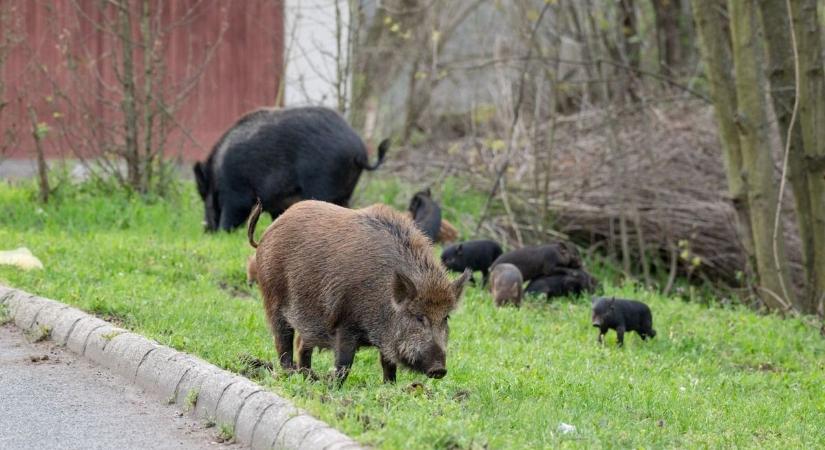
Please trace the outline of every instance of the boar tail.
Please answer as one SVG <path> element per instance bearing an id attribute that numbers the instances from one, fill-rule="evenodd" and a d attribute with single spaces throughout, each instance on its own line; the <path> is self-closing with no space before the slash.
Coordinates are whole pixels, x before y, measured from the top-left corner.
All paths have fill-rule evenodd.
<path id="1" fill-rule="evenodd" d="M 258 198 L 257 202 L 250 215 L 248 219 L 248 224 L 247 231 L 249 244 L 254 248 L 258 248 L 258 244 L 254 240 L 254 234 L 256 225 L 260 215 L 262 211 L 262 204 L 260 198 Z"/>
<path id="2" fill-rule="evenodd" d="M 378 158 L 374 165 L 364 164 L 362 168 L 371 171 L 376 170 L 384 161 L 387 152 L 390 146 L 390 139 L 385 139 L 381 141 L 378 147 Z"/>

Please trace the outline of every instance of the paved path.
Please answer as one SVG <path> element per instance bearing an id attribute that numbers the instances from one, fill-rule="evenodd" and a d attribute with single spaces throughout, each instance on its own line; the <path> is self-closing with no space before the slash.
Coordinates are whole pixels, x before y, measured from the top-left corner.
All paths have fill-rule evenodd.
<path id="1" fill-rule="evenodd" d="M 140 390 L 108 372 L 105 368 L 98 367 L 49 341 L 33 344 L 28 342 L 17 328 L 9 324 L 0 326 L 0 449 L 196 449 L 241 450 L 242 446 L 216 443 L 216 428 L 206 429 L 200 424 L 181 414 L 176 406 L 169 406 L 155 398 L 145 396 Z"/>

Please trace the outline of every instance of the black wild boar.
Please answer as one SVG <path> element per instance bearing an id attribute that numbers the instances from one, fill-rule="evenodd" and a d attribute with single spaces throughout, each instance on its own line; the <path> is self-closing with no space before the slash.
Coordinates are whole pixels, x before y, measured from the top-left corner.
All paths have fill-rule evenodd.
<path id="1" fill-rule="evenodd" d="M 495 306 L 500 307 L 509 304 L 520 307 L 523 295 L 523 279 L 518 267 L 508 263 L 503 263 L 496 266 L 491 273 L 490 289 L 494 298 Z"/>
<path id="2" fill-rule="evenodd" d="M 416 193 L 411 199 L 408 210 L 411 213 L 416 226 L 433 242 L 437 240 L 441 226 L 441 208 L 432 198 L 430 188 Z"/>
<path id="3" fill-rule="evenodd" d="M 592 293 L 597 288 L 598 284 L 597 280 L 584 270 L 578 269 L 559 268 L 553 275 L 540 277 L 529 282 L 525 290 L 526 293 L 537 294 L 544 294 L 549 299 L 555 297 L 560 297 L 572 295 L 578 295 L 582 293 Z"/>
<path id="4" fill-rule="evenodd" d="M 457 272 L 462 272 L 468 268 L 474 271 L 481 271 L 483 276 L 483 281 L 482 285 L 486 285 L 489 273 L 489 269 L 493 262 L 502 254 L 502 250 L 499 244 L 491 240 L 474 240 L 452 245 L 443 250 L 441 257 L 443 264 L 450 270 Z"/>
<path id="5" fill-rule="evenodd" d="M 576 268 L 581 268 L 581 258 L 575 246 L 566 242 L 561 241 L 551 244 L 537 246 L 525 247 L 505 253 L 496 259 L 491 266 L 491 270 L 497 265 L 503 263 L 509 263 L 518 267 L 522 274 L 524 280 L 530 281 L 543 276 L 551 276 L 559 267 Z"/>
<path id="6" fill-rule="evenodd" d="M 288 370 L 293 368 L 293 341 L 296 330 L 302 336 L 298 352 L 298 370 L 310 373 L 312 352 L 315 347 L 334 349 L 336 376 L 340 384 L 346 379 L 357 349 L 364 346 L 376 346 L 380 353 L 385 383 L 396 379 L 396 366 L 400 364 L 433 378 L 441 378 L 447 373 L 446 358 L 449 313 L 455 308 L 466 281 L 472 273 L 467 271 L 453 283 L 435 256 L 430 243 L 408 218 L 386 206 L 374 205 L 363 209 L 352 210 L 319 201 L 302 201 L 292 206 L 266 229 L 258 246 L 252 236 L 262 207 L 256 206 L 249 220 L 248 233 L 250 244 L 257 249 L 258 282 L 263 296 L 265 311 L 274 336 L 281 367 Z"/>
<path id="7" fill-rule="evenodd" d="M 652 326 L 652 314 L 650 308 L 644 303 L 637 301 L 602 297 L 593 299 L 591 320 L 593 326 L 599 328 L 598 342 L 602 344 L 604 334 L 610 329 L 614 329 L 617 334 L 618 347 L 623 345 L 623 339 L 625 331 L 636 331 L 643 340 L 655 337 L 656 333 Z"/>
<path id="8" fill-rule="evenodd" d="M 368 164 L 366 148 L 362 140 L 337 112 L 323 107 L 302 107 L 276 110 L 263 109 L 245 115 L 228 130 L 214 146 L 207 160 L 194 164 L 194 173 L 199 193 L 205 204 L 206 231 L 231 230 L 243 224 L 259 197 L 265 209 L 274 219 L 295 202 L 305 199 L 316 199 L 347 206 L 362 170 L 375 170 L 383 161 L 389 145 L 387 139 L 379 145 L 377 162 L 373 165 Z"/>

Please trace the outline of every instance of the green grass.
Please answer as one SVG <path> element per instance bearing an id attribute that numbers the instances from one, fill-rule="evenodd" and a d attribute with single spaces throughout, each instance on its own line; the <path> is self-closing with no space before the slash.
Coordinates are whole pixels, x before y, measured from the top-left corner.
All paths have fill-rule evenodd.
<path id="1" fill-rule="evenodd" d="M 739 307 L 706 306 L 663 297 L 604 277 L 605 293 L 641 299 L 652 306 L 657 338 L 644 344 L 634 333 L 626 337 L 625 349 L 615 348 L 615 333 L 609 333 L 606 346 L 596 345 L 596 330 L 589 325 L 589 303 L 585 300 L 547 302 L 529 298 L 521 309 L 495 309 L 488 294 L 470 287 L 458 311 L 452 315 L 447 378 L 433 381 L 401 369 L 396 385 L 383 385 L 376 351 L 369 349 L 359 351 L 353 371 L 342 390 L 295 375 L 271 374 L 249 366 L 247 355 L 274 361 L 272 340 L 264 320 L 258 292 L 245 286 L 245 257 L 251 253 L 243 233 L 203 235 L 201 205 L 192 185 L 184 185 L 172 200 L 143 200 L 117 193 L 103 195 L 90 186 L 62 186 L 52 204 L 38 206 L 32 186 L 12 187 L 0 184 L 0 249 L 28 246 L 45 264 L 45 270 L 26 272 L 0 265 L 0 282 L 74 305 L 178 349 L 198 355 L 222 367 L 249 375 L 364 443 L 385 448 L 539 448 L 562 446 L 585 447 L 727 447 L 809 448 L 825 446 L 825 340 L 801 320 L 758 315 Z M 484 196 L 461 190 L 461 182 L 447 180 L 438 195 L 449 207 L 444 216 L 458 225 L 483 206 Z M 381 201 L 403 208 L 416 186 L 373 177 L 361 181 L 369 186 L 358 193 L 359 205 Z M 330 351 L 314 357 L 315 372 L 328 375 L 333 361 Z M 575 433 L 559 433 L 560 422 L 576 426 Z"/>

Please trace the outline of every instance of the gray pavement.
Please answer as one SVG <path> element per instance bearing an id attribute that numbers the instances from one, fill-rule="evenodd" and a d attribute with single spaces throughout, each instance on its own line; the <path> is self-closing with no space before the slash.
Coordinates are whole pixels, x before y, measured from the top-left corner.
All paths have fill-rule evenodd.
<path id="1" fill-rule="evenodd" d="M 0 449 L 243 449 L 237 444 L 217 443 L 217 428 L 207 428 L 182 413 L 176 405 L 167 405 L 158 399 L 144 394 L 141 390 L 100 367 L 49 341 L 30 344 L 19 329 L 7 324 L 0 327 Z"/>

